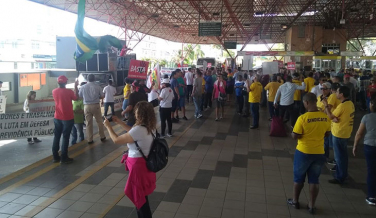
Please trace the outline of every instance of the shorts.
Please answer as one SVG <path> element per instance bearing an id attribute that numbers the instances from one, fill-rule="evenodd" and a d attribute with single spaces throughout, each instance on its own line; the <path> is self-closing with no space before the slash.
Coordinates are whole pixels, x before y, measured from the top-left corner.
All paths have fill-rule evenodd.
<path id="1" fill-rule="evenodd" d="M 233 94 L 234 90 L 234 86 L 230 86 L 226 87 L 225 92 L 226 90 L 226 94 Z"/>
<path id="2" fill-rule="evenodd" d="M 180 98 L 178 102 L 178 105 L 180 108 L 185 107 L 185 98 L 182 96 L 180 96 Z"/>
<path id="3" fill-rule="evenodd" d="M 294 160 L 294 165 L 293 169 L 294 175 L 294 182 L 297 183 L 301 184 L 305 182 L 305 178 L 307 174 L 309 184 L 319 184 L 319 177 L 321 173 L 322 166 L 323 166 L 326 160 L 325 155 L 323 154 L 307 154 L 303 153 L 298 150 L 295 151 Z"/>
<path id="4" fill-rule="evenodd" d="M 173 99 L 172 102 L 171 112 L 175 112 L 177 108 L 178 104 L 178 100 L 177 97 Z"/>
<path id="5" fill-rule="evenodd" d="M 221 108 L 222 107 L 223 108 L 225 104 L 225 101 L 219 101 L 217 97 L 216 102 L 216 106 L 217 108 Z"/>

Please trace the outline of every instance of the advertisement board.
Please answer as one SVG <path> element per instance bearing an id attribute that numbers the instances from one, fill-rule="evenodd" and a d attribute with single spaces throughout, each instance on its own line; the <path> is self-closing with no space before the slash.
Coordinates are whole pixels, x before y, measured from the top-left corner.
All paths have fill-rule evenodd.
<path id="1" fill-rule="evenodd" d="M 128 78 L 137 79 L 142 79 L 146 80 L 147 76 L 148 69 L 149 63 L 150 62 L 135 60 L 132 59 L 130 62 L 129 70 L 128 74 Z"/>
<path id="2" fill-rule="evenodd" d="M 296 68 L 296 63 L 294 62 L 288 62 L 287 65 L 287 70 L 295 70 Z"/>
<path id="3" fill-rule="evenodd" d="M 278 62 L 278 68 L 283 68 L 284 66 L 283 61 L 275 60 L 272 61 L 274 62 Z"/>

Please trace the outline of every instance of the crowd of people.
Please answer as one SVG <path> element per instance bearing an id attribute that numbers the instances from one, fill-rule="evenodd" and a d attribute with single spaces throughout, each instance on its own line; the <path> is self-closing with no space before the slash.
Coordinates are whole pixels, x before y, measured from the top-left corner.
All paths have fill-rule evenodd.
<path id="1" fill-rule="evenodd" d="M 315 214 L 315 204 L 319 189 L 319 177 L 324 163 L 331 164 L 334 178 L 328 181 L 333 184 L 343 184 L 348 177 L 348 156 L 347 145 L 353 130 L 355 110 L 369 110 L 370 113 L 363 117 L 355 138 L 353 153 L 355 155 L 361 139 L 364 135 L 364 147 L 368 172 L 367 182 L 368 192 L 366 199 L 368 204 L 376 205 L 376 158 L 376 116 L 374 116 L 376 101 L 376 85 L 373 76 L 366 71 L 360 76 L 351 70 L 345 73 L 322 72 L 318 73 L 291 73 L 287 71 L 272 76 L 266 72 L 234 70 L 229 69 L 209 68 L 205 70 L 189 68 L 187 72 L 177 69 L 168 76 L 163 76 L 160 86 L 155 86 L 157 81 L 150 80 L 150 73 L 147 84 L 143 81 L 132 81 L 127 77 L 125 81 L 122 120 L 114 115 L 114 96 L 116 92 L 111 83 L 103 89 L 96 83 L 93 75 L 88 75 L 88 83 L 80 85 L 76 82 L 74 91 L 65 88 L 68 79 L 63 75 L 58 78 L 59 88 L 52 90 L 56 105 L 54 142 L 52 150 L 54 162 L 69 163 L 73 161 L 68 155 L 69 135 L 73 135 L 72 143 L 76 143 L 78 133 L 80 141 L 84 140 L 83 124 L 86 123 L 86 137 L 89 144 L 93 144 L 93 116 L 97 123 L 101 141 L 105 141 L 104 128 L 108 130 L 111 138 L 115 144 L 127 144 L 129 151 L 125 160 L 132 181 L 141 181 L 138 185 L 127 181 L 126 194 L 135 204 L 140 217 L 151 217 L 147 195 L 151 194 L 155 187 L 155 174 L 146 169 L 144 160 L 140 155 L 139 148 L 147 157 L 156 129 L 156 115 L 153 108 L 158 106 L 161 125 L 160 137 L 173 137 L 172 124 L 181 120 L 188 120 L 185 113 L 185 103 L 193 102 L 195 109 L 194 116 L 197 120 L 203 117 L 203 113 L 215 105 L 215 122 L 224 119 L 224 107 L 234 99 L 231 95 L 236 94 L 237 115 L 247 118 L 251 115 L 252 123 L 249 129 L 259 129 L 260 107 L 269 107 L 269 121 L 277 116 L 292 127 L 292 137 L 298 140 L 294 158 L 294 179 L 293 198 L 287 200 L 288 204 L 298 209 L 300 208 L 299 197 L 305 181 L 305 177 L 308 176 L 310 198 L 308 206 L 309 212 Z M 110 124 L 111 120 L 123 127 L 128 133 L 118 136 Z M 25 106 L 27 111 L 27 101 L 35 99 L 35 93 L 29 93 Z M 143 190 L 141 199 L 134 196 L 136 190 Z M 60 157 L 58 152 L 61 135 L 63 137 Z M 105 106 L 104 118 L 101 113 L 101 103 Z M 330 159 L 330 147 L 334 152 L 334 159 Z M 111 109 L 112 116 L 107 116 L 109 106 Z M 38 139 L 27 139 L 34 142 Z"/>

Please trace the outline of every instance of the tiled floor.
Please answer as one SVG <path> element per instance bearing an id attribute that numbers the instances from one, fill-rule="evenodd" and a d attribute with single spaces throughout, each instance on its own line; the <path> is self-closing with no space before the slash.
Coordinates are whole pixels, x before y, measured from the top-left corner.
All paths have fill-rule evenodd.
<path id="1" fill-rule="evenodd" d="M 260 130 L 249 130 L 249 120 L 238 116 L 233 105 L 227 107 L 225 119 L 215 123 L 213 110 L 206 111 L 203 119 L 193 120 L 193 108 L 191 104 L 187 109 L 190 120 L 174 124 L 174 137 L 168 140 L 171 146 L 169 165 L 165 169 L 158 173 L 157 188 L 149 198 L 154 218 L 234 218 L 253 217 L 257 218 L 300 217 L 313 217 L 304 209 L 307 203 L 308 190 L 306 185 L 301 195 L 302 209 L 298 210 L 289 207 L 286 203 L 286 198 L 291 197 L 293 180 L 292 170 L 293 156 L 296 143 L 290 138 L 273 138 L 268 136 L 269 123 L 267 120 L 266 109 L 261 109 L 262 120 Z M 117 218 L 133 218 L 137 216 L 134 206 L 122 192 L 128 176 L 120 162 L 120 157 L 124 149 L 107 140 L 104 144 L 99 142 L 91 146 L 84 144 L 71 153 L 76 158 L 72 165 L 60 165 L 47 162 L 25 171 L 14 177 L 0 180 L 0 217 L 16 217 L 73 218 L 77 217 L 86 218 L 100 217 Z M 376 208 L 365 204 L 365 161 L 360 153 L 360 157 L 350 157 L 350 178 L 344 186 L 331 185 L 327 181 L 331 177 L 328 165 L 323 169 L 319 194 L 317 202 L 317 213 L 314 217 L 376 217 Z M 117 132 L 122 133 L 118 127 Z"/>

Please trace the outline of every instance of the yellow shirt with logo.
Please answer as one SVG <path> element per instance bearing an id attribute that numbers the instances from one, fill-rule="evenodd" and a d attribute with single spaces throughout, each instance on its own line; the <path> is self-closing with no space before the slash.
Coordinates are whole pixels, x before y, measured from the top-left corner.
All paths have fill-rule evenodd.
<path id="1" fill-rule="evenodd" d="M 332 105 L 331 111 L 333 112 L 338 106 L 341 102 L 337 97 L 335 93 L 334 93 L 330 95 L 328 99 L 328 104 L 331 105 Z"/>
<path id="2" fill-rule="evenodd" d="M 261 100 L 261 95 L 263 88 L 261 83 L 259 82 L 253 82 L 250 87 L 249 98 L 249 102 L 252 103 L 259 103 Z"/>
<path id="3" fill-rule="evenodd" d="M 269 96 L 268 97 L 268 101 L 270 102 L 274 102 L 275 96 L 277 92 L 278 89 L 282 84 L 278 82 L 271 82 L 267 84 L 264 89 L 268 91 Z"/>
<path id="4" fill-rule="evenodd" d="M 124 87 L 123 91 L 124 97 L 124 99 L 128 99 L 129 98 L 129 94 L 128 97 L 126 97 L 126 93 L 129 92 L 130 92 L 131 87 L 130 84 L 126 84 Z"/>
<path id="5" fill-rule="evenodd" d="M 301 101 L 301 90 L 296 90 L 294 94 L 294 101 Z M 299 81 L 301 80 L 292 80 L 293 83 L 299 85 L 297 86 L 301 86 L 303 84 Z"/>
<path id="6" fill-rule="evenodd" d="M 350 138 L 353 129 L 353 125 L 355 109 L 354 105 L 350 100 L 346 100 L 338 105 L 336 109 L 331 113 L 339 119 L 338 123 L 333 122 L 332 127 L 332 135 L 338 138 L 343 138 L 345 139 Z"/>
<path id="7" fill-rule="evenodd" d="M 307 92 L 311 92 L 312 88 L 316 85 L 314 85 L 315 81 L 315 79 L 311 77 L 308 77 L 304 79 L 304 83 L 306 84 L 306 88 L 305 91 Z"/>
<path id="8" fill-rule="evenodd" d="M 329 117 L 325 113 L 320 111 L 314 112 L 307 112 L 299 117 L 297 120 L 293 130 L 294 133 L 301 135 L 301 138 L 298 139 L 298 144 L 296 149 L 303 153 L 308 154 L 324 154 L 324 141 L 325 133 L 330 131 L 331 127 L 331 121 Z"/>

